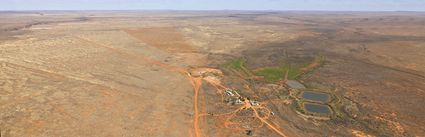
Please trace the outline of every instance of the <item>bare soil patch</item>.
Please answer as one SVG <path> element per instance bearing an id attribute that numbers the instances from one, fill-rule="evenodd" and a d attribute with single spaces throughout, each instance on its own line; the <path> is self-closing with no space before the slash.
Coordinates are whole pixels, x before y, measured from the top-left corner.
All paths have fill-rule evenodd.
<path id="1" fill-rule="evenodd" d="M 165 50 L 172 52 L 190 52 L 194 51 L 193 47 L 191 45 L 176 28 L 168 27 L 161 27 L 159 28 L 147 28 L 135 29 L 131 29 L 123 30 L 126 32 L 130 35 L 139 40 L 149 45 L 156 47 L 160 49 Z"/>

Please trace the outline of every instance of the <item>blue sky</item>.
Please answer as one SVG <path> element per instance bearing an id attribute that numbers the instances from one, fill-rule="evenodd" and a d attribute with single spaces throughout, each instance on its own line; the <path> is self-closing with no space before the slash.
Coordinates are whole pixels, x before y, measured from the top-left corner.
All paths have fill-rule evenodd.
<path id="1" fill-rule="evenodd" d="M 135 10 L 139 9 L 144 10 L 160 9 L 183 10 L 261 10 L 318 10 L 341 11 L 425 11 L 425 0 L 0 0 L 0 10 Z"/>

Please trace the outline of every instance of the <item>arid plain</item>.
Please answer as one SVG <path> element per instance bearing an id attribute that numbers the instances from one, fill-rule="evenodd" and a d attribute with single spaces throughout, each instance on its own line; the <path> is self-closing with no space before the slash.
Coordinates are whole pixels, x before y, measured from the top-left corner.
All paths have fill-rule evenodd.
<path id="1" fill-rule="evenodd" d="M 112 136 L 139 137 L 162 137 L 277 136 L 290 137 L 343 136 L 364 137 L 377 136 L 424 137 L 425 131 L 425 13 L 419 12 L 306 12 L 214 11 L 36 11 L 32 12 L 0 12 L 0 137 Z M 309 92 L 319 94 L 308 97 Z"/>

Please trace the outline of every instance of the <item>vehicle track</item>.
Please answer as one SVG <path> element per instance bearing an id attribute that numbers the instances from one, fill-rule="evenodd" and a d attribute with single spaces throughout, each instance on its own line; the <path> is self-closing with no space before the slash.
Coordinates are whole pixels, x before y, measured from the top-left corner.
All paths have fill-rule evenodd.
<path id="1" fill-rule="evenodd" d="M 92 43 L 97 46 L 105 48 L 110 50 L 115 53 L 120 54 L 130 59 L 141 60 L 146 62 L 160 67 L 167 70 L 179 73 L 185 75 L 188 79 L 192 86 L 194 91 L 193 104 L 194 109 L 193 114 L 193 127 L 192 134 L 196 137 L 203 137 L 202 132 L 199 126 L 199 118 L 206 115 L 199 114 L 198 100 L 199 96 L 200 89 L 202 85 L 202 80 L 205 78 L 201 76 L 192 76 L 190 72 L 186 69 L 175 66 L 161 62 L 139 54 L 133 54 L 126 51 L 122 49 L 111 47 L 111 46 L 95 42 L 81 37 L 76 37 L 82 40 Z M 270 113 L 270 110 L 263 106 L 252 106 L 249 100 L 245 100 L 244 105 L 236 110 L 232 112 L 224 114 L 218 114 L 223 116 L 229 114 L 233 115 L 239 111 L 245 109 L 253 109 L 255 117 L 259 119 L 262 123 L 267 125 L 268 127 L 279 135 L 283 137 L 288 137 L 275 126 L 266 120 L 270 116 L 268 115 L 265 117 L 261 117 L 256 109 L 267 109 Z M 205 79 L 209 84 L 213 85 L 222 96 L 223 98 L 223 89 L 227 89 L 227 87 L 218 82 L 210 81 L 212 80 Z"/>

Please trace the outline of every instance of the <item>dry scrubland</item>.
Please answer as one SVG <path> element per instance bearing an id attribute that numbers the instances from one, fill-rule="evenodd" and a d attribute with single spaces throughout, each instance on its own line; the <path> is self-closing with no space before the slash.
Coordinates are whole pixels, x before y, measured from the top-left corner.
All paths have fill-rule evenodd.
<path id="1" fill-rule="evenodd" d="M 0 130 L 2 137 L 45 136 L 291 136 L 425 136 L 425 20 L 425 13 L 407 12 L 370 13 L 364 12 L 260 12 L 218 11 L 213 12 L 141 11 L 117 11 L 53 12 L 0 12 Z M 334 98 L 329 104 L 333 112 L 326 121 L 304 115 L 297 105 L 300 101 L 297 90 L 289 89 L 284 80 L 286 75 L 301 82 L 309 88 L 328 93 Z M 232 99 L 227 90 L 239 96 L 250 99 L 235 104 L 229 103 Z M 252 104 L 251 100 L 258 101 L 260 105 Z"/>

